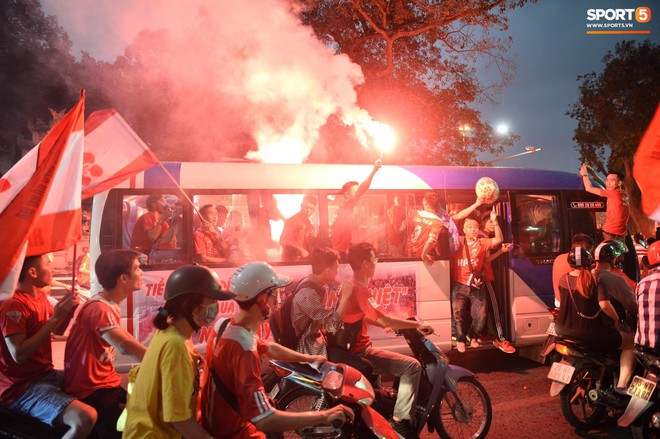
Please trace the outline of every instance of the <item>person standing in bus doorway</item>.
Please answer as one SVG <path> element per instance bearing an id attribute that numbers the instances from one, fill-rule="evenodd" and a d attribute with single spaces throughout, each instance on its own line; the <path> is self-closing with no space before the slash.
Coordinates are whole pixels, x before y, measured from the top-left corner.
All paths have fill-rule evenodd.
<path id="1" fill-rule="evenodd" d="M 131 248 L 145 254 L 149 254 L 150 250 L 156 246 L 160 249 L 175 249 L 175 230 L 171 229 L 165 213 L 167 204 L 166 200 L 162 195 L 152 194 L 146 199 L 146 205 L 148 212 L 144 213 L 137 221 L 133 230 L 130 244 Z"/>
<path id="2" fill-rule="evenodd" d="M 483 272 L 483 265 L 490 250 L 499 246 L 502 242 L 502 232 L 497 220 L 497 215 L 493 209 L 490 216 L 495 232 L 495 238 L 479 238 L 479 223 L 471 218 L 465 219 L 463 228 L 466 238 L 460 242 L 458 251 L 452 255 L 452 274 L 454 285 L 452 289 L 452 303 L 454 320 L 456 325 L 457 339 L 457 350 L 462 353 L 466 350 L 467 336 L 471 339 L 470 345 L 474 348 L 478 347 L 477 338 L 484 326 L 486 314 L 486 301 L 482 290 L 470 287 L 470 278 Z M 473 320 L 468 327 L 469 317 Z"/>
<path id="3" fill-rule="evenodd" d="M 221 289 L 221 281 L 217 274 L 208 268 L 200 265 L 185 265 L 178 268 L 168 277 L 165 287 L 165 304 L 159 308 L 152 322 L 158 330 L 150 342 L 136 376 L 132 394 L 128 398 L 126 410 L 127 414 L 123 438 L 213 438 L 197 421 L 200 366 L 204 362 L 193 346 L 191 338 L 194 332 L 213 324 L 219 311 L 218 301 L 230 300 L 235 296 Z"/>
<path id="4" fill-rule="evenodd" d="M 627 225 L 630 215 L 628 195 L 622 186 L 625 177 L 623 173 L 616 171 L 609 170 L 604 183 L 605 189 L 598 188 L 593 186 L 588 176 L 589 172 L 602 183 L 596 172 L 584 163 L 579 171 L 586 191 L 595 195 L 606 198 L 606 214 L 605 221 L 601 228 L 603 236 L 603 240 L 613 239 L 624 243 L 629 250 L 624 257 L 624 272 L 635 282 L 639 282 L 639 266 L 633 241 L 628 232 Z"/>
<path id="5" fill-rule="evenodd" d="M 199 263 L 221 263 L 226 262 L 229 255 L 229 246 L 221 234 L 217 227 L 218 215 L 217 209 L 211 204 L 203 205 L 199 210 L 200 218 L 202 223 L 200 227 L 194 231 L 194 239 L 195 261 Z"/>
<path id="6" fill-rule="evenodd" d="M 502 351 L 511 354 L 516 352 L 516 348 L 511 345 L 506 339 L 504 335 L 500 317 L 500 313 L 496 293 L 493 284 L 495 280 L 495 271 L 491 263 L 504 253 L 509 253 L 514 245 L 510 243 L 502 243 L 500 248 L 493 252 L 489 251 L 484 262 L 483 277 L 484 284 L 481 289 L 485 288 L 489 295 L 494 323 L 497 334 L 497 338 L 492 341 L 493 345 Z M 486 212 L 482 217 L 482 227 L 479 236 L 483 238 L 493 238 L 495 233 L 495 228 L 490 218 L 490 212 Z"/>
<path id="7" fill-rule="evenodd" d="M 52 278 L 52 253 L 42 255 L 26 257 L 20 273 L 17 289 L 12 298 L 0 303 L 0 404 L 12 411 L 35 418 L 49 425 L 67 425 L 69 429 L 62 438 L 86 438 L 91 433 L 97 418 L 96 410 L 64 392 L 64 372 L 54 370 L 52 359 L 51 334 L 60 335 L 64 333 L 79 302 L 78 294 L 72 291 L 68 293 L 52 308 L 42 288 L 50 285 Z"/>
<path id="8" fill-rule="evenodd" d="M 65 368 L 65 390 L 83 402 L 95 408 L 99 416 L 94 429 L 97 438 L 121 438 L 121 433 L 116 430 L 117 421 L 126 401 L 126 390 L 120 386 L 121 377 L 114 368 L 113 362 L 117 351 L 121 354 L 129 356 L 135 362 L 142 361 L 146 348 L 120 325 L 121 318 L 119 305 L 128 295 L 142 288 L 142 272 L 138 258 L 141 253 L 126 249 L 107 251 L 100 255 L 95 265 L 95 271 L 103 290 L 85 303 L 81 308 L 71 329 L 66 343 L 64 360 Z"/>
<path id="9" fill-rule="evenodd" d="M 364 242 L 349 247 L 348 261 L 353 271 L 353 278 L 342 286 L 342 293 L 338 308 L 345 328 L 349 326 L 358 327 L 353 341 L 347 348 L 348 352 L 364 359 L 372 364 L 374 373 L 399 377 L 400 382 L 392 419 L 392 424 L 397 433 L 406 438 L 416 437 L 411 421 L 416 399 L 421 371 L 421 366 L 418 360 L 409 356 L 389 351 L 373 348 L 367 328 L 367 321 L 384 328 L 399 329 L 413 328 L 424 334 L 433 334 L 433 328 L 419 323 L 413 320 L 407 320 L 387 315 L 380 311 L 367 286 L 369 279 L 374 276 L 378 259 L 371 244 Z"/>
<path id="10" fill-rule="evenodd" d="M 280 244 L 282 248 L 282 261 L 294 261 L 307 259 L 310 254 L 312 241 L 316 238 L 317 233 L 311 221 L 311 217 L 316 209 L 317 199 L 315 196 L 305 195 L 302 201 L 300 211 L 285 221 L 280 238 Z"/>
<path id="11" fill-rule="evenodd" d="M 350 181 L 344 184 L 338 194 L 344 196 L 344 201 L 339 207 L 335 215 L 334 220 L 330 227 L 330 242 L 332 247 L 340 253 L 344 258 L 351 244 L 353 232 L 356 227 L 354 219 L 354 211 L 357 204 L 369 188 L 375 174 L 382 166 L 382 160 L 379 159 L 375 161 L 372 171 L 362 183 L 355 181 Z"/>
<path id="12" fill-rule="evenodd" d="M 216 438 L 266 438 L 264 432 L 282 432 L 320 424 L 331 423 L 336 420 L 342 423 L 353 419 L 353 411 L 341 405 L 322 411 L 288 412 L 275 409 L 270 403 L 261 378 L 261 355 L 284 361 L 318 363 L 324 362 L 326 357 L 299 353 L 273 342 L 267 342 L 259 338 L 257 331 L 265 320 L 269 318 L 271 309 L 277 305 L 279 290 L 292 281 L 274 272 L 271 266 L 263 262 L 252 262 L 241 266 L 232 275 L 230 285 L 240 310 L 231 320 L 213 347 L 207 349 L 207 372 L 201 391 L 200 409 L 202 426 Z"/>
<path id="13" fill-rule="evenodd" d="M 422 202 L 423 210 L 416 211 L 410 221 L 412 224 L 412 233 L 409 242 L 409 254 L 413 257 L 421 258 L 424 263 L 428 265 L 432 265 L 436 254 L 436 246 L 440 232 L 442 231 L 443 225 L 442 221 L 436 214 L 439 198 L 435 192 L 429 191 L 425 193 Z"/>

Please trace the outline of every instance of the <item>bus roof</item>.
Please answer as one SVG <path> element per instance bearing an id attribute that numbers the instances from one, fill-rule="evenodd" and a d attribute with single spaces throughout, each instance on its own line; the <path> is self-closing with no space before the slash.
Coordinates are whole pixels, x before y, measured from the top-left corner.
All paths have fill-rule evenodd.
<path id="1" fill-rule="evenodd" d="M 291 190 L 313 189 L 324 190 L 339 190 L 344 183 L 352 180 L 360 182 L 366 178 L 372 169 L 372 165 L 283 164 L 245 163 L 227 162 L 164 162 L 164 166 L 180 186 L 185 189 L 208 189 L 212 188 L 233 189 L 258 189 Z M 385 166 L 377 173 L 372 182 L 371 189 L 405 189 L 409 190 L 448 189 L 474 189 L 478 179 L 485 176 L 494 179 L 502 190 L 542 190 L 583 189 L 582 180 L 577 174 L 558 171 L 501 167 L 450 167 L 428 166 L 392 166 Z M 135 177 L 135 188 L 169 189 L 176 187 L 160 166 L 154 166 Z"/>

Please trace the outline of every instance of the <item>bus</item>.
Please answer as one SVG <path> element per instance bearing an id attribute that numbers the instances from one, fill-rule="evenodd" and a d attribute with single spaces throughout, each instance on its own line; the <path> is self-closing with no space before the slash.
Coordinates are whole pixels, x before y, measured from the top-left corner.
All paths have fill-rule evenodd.
<path id="1" fill-rule="evenodd" d="M 514 250 L 501 256 L 493 262 L 496 295 L 504 334 L 522 355 L 536 359 L 550 322 L 548 310 L 554 303 L 551 274 L 554 257 L 570 249 L 572 235 L 579 232 L 597 237 L 597 219 L 605 210 L 604 200 L 586 192 L 578 174 L 545 170 L 492 167 L 383 166 L 375 175 L 369 189 L 353 211 L 357 226 L 353 232 L 352 242 L 370 241 L 377 250 L 379 260 L 375 274 L 369 285 L 373 298 L 383 311 L 404 318 L 416 316 L 433 326 L 437 335 L 435 341 L 443 350 L 453 349 L 449 232 L 441 235 L 438 260 L 429 265 L 407 255 L 401 243 L 408 235 L 405 218 L 420 207 L 425 191 L 437 192 L 445 212 L 457 212 L 476 201 L 475 184 L 482 177 L 491 177 L 499 186 L 499 199 L 475 213 L 484 215 L 494 207 L 499 217 L 505 242 L 514 243 Z M 312 268 L 303 260 L 283 260 L 279 239 L 285 219 L 299 212 L 304 195 L 312 195 L 319 201 L 311 219 L 316 230 L 315 245 L 328 245 L 330 226 L 343 198 L 339 190 L 346 181 L 364 181 L 373 167 L 364 165 L 300 164 L 269 164 L 245 162 L 168 162 L 148 169 L 122 184 L 94 197 L 91 219 L 90 248 L 92 266 L 100 253 L 109 249 L 130 248 L 132 231 L 138 218 L 146 211 L 145 200 L 150 195 L 162 195 L 169 206 L 170 223 L 176 226 L 174 243 L 169 250 L 150 250 L 141 256 L 144 286 L 122 303 L 122 324 L 141 342 L 148 342 L 154 331 L 151 321 L 158 307 L 162 305 L 166 279 L 177 266 L 194 262 L 194 230 L 201 224 L 196 210 L 207 204 L 226 207 L 226 221 L 219 225 L 222 233 L 232 237 L 235 253 L 226 263 L 206 264 L 220 275 L 225 288 L 229 288 L 229 280 L 238 265 L 251 260 L 267 261 L 279 272 L 296 280 L 309 274 Z M 407 347 L 401 338 L 374 327 L 369 328 L 375 347 L 405 352 Z M 349 264 L 341 264 L 336 285 L 331 285 L 325 304 L 330 307 L 336 305 L 338 285 L 352 274 Z M 220 303 L 220 318 L 233 315 L 239 309 L 234 301 Z M 92 291 L 101 290 L 92 273 Z M 265 322 L 261 335 L 268 338 L 269 328 Z M 492 309 L 489 305 L 488 321 L 493 321 Z M 199 340 L 205 340 L 208 334 L 198 334 Z M 462 235 L 462 224 L 456 227 Z"/>

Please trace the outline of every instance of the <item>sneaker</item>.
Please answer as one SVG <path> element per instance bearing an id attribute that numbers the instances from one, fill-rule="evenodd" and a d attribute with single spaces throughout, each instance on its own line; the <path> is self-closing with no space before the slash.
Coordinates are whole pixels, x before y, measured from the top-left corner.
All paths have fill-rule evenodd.
<path id="1" fill-rule="evenodd" d="M 511 354 L 516 352 L 516 348 L 511 345 L 508 341 L 504 340 L 493 340 L 493 345 L 498 348 L 503 352 Z"/>
<path id="2" fill-rule="evenodd" d="M 458 352 L 462 353 L 466 352 L 466 344 L 463 342 L 457 342 L 456 344 L 456 348 Z"/>
<path id="3" fill-rule="evenodd" d="M 420 439 L 416 432 L 414 428 L 409 420 L 402 420 L 398 422 L 391 419 L 390 423 L 396 432 L 399 436 L 405 439 Z"/>
<path id="4" fill-rule="evenodd" d="M 479 343 L 476 338 L 472 338 L 470 341 L 470 347 L 473 348 L 478 348 L 480 346 Z"/>

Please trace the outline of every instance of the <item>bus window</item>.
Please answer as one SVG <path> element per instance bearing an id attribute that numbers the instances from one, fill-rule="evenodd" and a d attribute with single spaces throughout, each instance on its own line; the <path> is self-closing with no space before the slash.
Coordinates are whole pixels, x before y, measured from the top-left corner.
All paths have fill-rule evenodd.
<path id="1" fill-rule="evenodd" d="M 182 228 L 183 222 L 183 204 L 177 195 L 159 193 L 146 195 L 124 195 L 122 202 L 122 233 L 121 242 L 122 248 L 130 248 L 138 251 L 146 255 L 147 264 L 173 264 L 183 262 L 182 248 L 186 242 Z M 153 233 L 154 227 L 160 228 Z M 163 222 L 158 219 L 164 217 Z"/>
<path id="2" fill-rule="evenodd" d="M 309 194 L 287 194 L 277 193 L 272 195 L 276 202 L 278 211 L 284 219 L 270 219 L 271 237 L 272 241 L 279 243 L 281 250 L 280 257 L 273 259 L 289 262 L 307 260 L 309 253 L 313 247 L 317 246 L 319 242 L 319 219 L 318 196 Z"/>
<path id="3" fill-rule="evenodd" d="M 368 242 L 373 245 L 379 257 L 384 257 L 388 255 L 387 222 L 387 197 L 383 194 L 372 194 L 366 193 L 353 208 L 351 219 L 351 225 L 346 225 L 342 224 L 339 228 L 351 227 L 350 243 Z M 334 224 L 337 220 L 341 205 L 345 203 L 345 198 L 341 195 L 337 195 L 328 197 L 328 218 L 330 218 L 330 229 L 333 230 Z"/>
<path id="4" fill-rule="evenodd" d="M 249 206 L 249 198 L 253 197 L 243 193 L 231 194 L 205 193 L 193 195 L 195 207 L 198 211 L 206 206 L 214 206 L 217 213 L 217 221 L 213 230 L 207 230 L 206 236 L 213 236 L 209 240 L 205 240 L 201 220 L 198 215 L 194 215 L 192 223 L 191 237 L 197 237 L 197 243 L 193 245 L 193 253 L 195 260 L 200 261 L 200 252 L 212 254 L 214 259 L 220 259 L 225 261 L 206 263 L 210 265 L 219 264 L 239 265 L 253 258 L 248 241 L 256 222 L 256 214 L 251 216 Z"/>
<path id="5" fill-rule="evenodd" d="M 557 197 L 553 195 L 515 195 L 515 207 L 518 218 L 516 229 L 517 236 L 520 247 L 521 256 L 552 256 L 560 251 L 560 228 L 558 218 L 558 212 Z"/>

